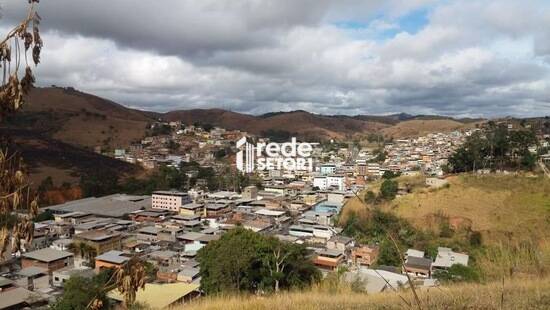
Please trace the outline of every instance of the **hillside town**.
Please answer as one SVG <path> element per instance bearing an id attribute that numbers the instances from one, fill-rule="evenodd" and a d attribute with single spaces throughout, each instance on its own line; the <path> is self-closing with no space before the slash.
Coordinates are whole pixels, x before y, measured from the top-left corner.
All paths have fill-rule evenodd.
<path id="1" fill-rule="evenodd" d="M 283 241 L 307 245 L 315 265 L 325 273 L 346 266 L 350 269 L 347 277 L 358 276 L 366 279 L 368 293 L 381 292 L 397 285 L 408 285 L 406 273 L 422 285 L 429 286 L 438 285 L 430 277 L 435 268 L 449 268 L 453 263 L 468 265 L 468 255 L 441 248 L 435 261 L 424 257 L 422 250 L 410 249 L 403 254 L 406 262 L 404 271 L 393 267 L 369 269 L 377 260 L 379 249 L 376 244 L 361 244 L 341 234 L 341 228 L 334 226 L 334 219 L 352 193 L 336 189 L 316 190 L 291 186 L 271 185 L 267 183 L 261 191 L 255 186 L 246 187 L 241 193 L 226 191 L 213 192 L 195 191 L 184 192 L 172 191 L 158 191 L 149 196 L 117 194 L 104 197 L 92 197 L 47 207 L 46 211 L 53 213 L 54 219 L 36 223 L 33 242 L 24 245 L 21 252 L 14 253 L 2 267 L 1 309 L 9 309 L 24 304 L 34 306 L 54 301 L 62 293 L 64 282 L 72 276 L 90 277 L 106 268 L 121 268 L 133 256 L 139 256 L 155 267 L 155 281 L 146 285 L 143 295 L 153 297 L 148 291 L 171 290 L 175 294 L 173 299 L 161 300 L 146 299 L 148 303 L 162 308 L 195 298 L 201 294 L 199 268 L 195 257 L 201 248 L 237 226 L 259 233 L 274 236 Z M 121 296 L 108 295 L 115 303 Z"/>
<path id="2" fill-rule="evenodd" d="M 440 176 L 440 167 L 451 150 L 461 142 L 465 133 L 434 134 L 410 140 L 398 140 L 385 146 L 386 158 L 377 163 L 369 148 L 344 147 L 328 150 L 317 144 L 313 144 L 312 155 L 316 164 L 313 171 L 268 170 L 260 174 L 262 184 L 246 186 L 240 192 L 227 190 L 211 191 L 199 184 L 187 191 L 167 190 L 155 191 L 150 195 L 115 194 L 101 197 L 91 197 L 46 207 L 41 210 L 52 214 L 53 219 L 35 223 L 33 242 L 24 244 L 20 252 L 13 253 L 1 267 L 2 285 L 0 309 L 10 309 L 24 304 L 35 306 L 55 301 L 63 292 L 63 284 L 72 276 L 91 277 L 107 268 L 121 268 L 133 255 L 142 258 L 153 266 L 154 278 L 138 296 L 148 303 L 162 308 L 190 300 L 201 295 L 199 266 L 195 258 L 199 250 L 235 227 L 241 227 L 254 232 L 275 237 L 282 241 L 306 245 L 314 263 L 324 274 L 345 267 L 349 270 L 345 277 L 351 279 L 361 278 L 368 284 L 364 289 L 369 293 L 381 292 L 399 286 L 406 286 L 409 281 L 407 274 L 418 285 L 430 287 L 438 284 L 432 277 L 434 269 L 446 269 L 455 264 L 468 265 L 468 254 L 454 252 L 449 248 L 439 247 L 436 259 L 426 258 L 423 249 L 410 249 L 400 254 L 405 261 L 403 268 L 377 265 L 380 248 L 378 244 L 363 244 L 342 234 L 342 228 L 335 224 L 345 202 L 367 187 L 367 179 L 379 178 L 387 171 L 407 173 L 414 172 Z M 222 150 L 235 151 L 235 142 L 246 133 L 215 128 L 208 131 L 196 127 L 170 123 L 161 125 L 170 127 L 171 134 L 148 137 L 128 149 L 115 149 L 113 156 L 118 159 L 140 164 L 151 169 L 162 165 L 179 169 L 181 162 L 198 161 L 201 166 L 219 164 L 221 156 L 215 155 Z M 172 291 L 172 299 L 156 300 L 152 292 L 161 291 Z M 121 301 L 120 295 L 109 294 L 113 302 Z M 376 263 L 376 270 L 368 268 Z"/>
<path id="3" fill-rule="evenodd" d="M 63 294 L 64 283 L 73 276 L 92 277 L 103 270 L 122 268 L 133 257 L 139 257 L 151 265 L 152 279 L 138 295 L 138 299 L 160 309 L 185 302 L 201 296 L 201 272 L 196 257 L 200 249 L 217 240 L 227 232 L 239 227 L 286 242 L 305 246 L 313 263 L 324 276 L 335 270 L 346 270 L 344 279 L 350 283 L 361 279 L 364 291 L 370 294 L 406 287 L 412 283 L 419 288 L 436 286 L 440 283 L 432 276 L 436 270 L 446 270 L 456 264 L 469 266 L 469 255 L 444 246 L 438 246 L 435 257 L 431 257 L 424 248 L 405 249 L 395 258 L 403 261 L 403 265 L 387 266 L 377 263 L 382 246 L 375 242 L 361 242 L 344 234 L 337 220 L 345 203 L 370 189 L 368 184 L 388 175 L 423 176 L 426 188 L 439 188 L 447 184 L 443 167 L 448 164 L 447 160 L 466 139 L 480 128 L 470 130 L 433 133 L 414 138 L 386 141 L 383 145 L 365 146 L 336 143 L 312 143 L 310 155 L 314 164 L 311 170 L 282 170 L 272 169 L 254 172 L 262 182 L 236 190 L 228 189 L 209 190 L 203 181 L 185 190 L 157 190 L 148 195 L 115 194 L 81 199 L 44 207 L 41 211 L 51 214 L 51 219 L 37 222 L 34 227 L 34 237 L 30 243 L 23 242 L 21 250 L 8 255 L 7 259 L 0 267 L 0 309 L 12 309 L 23 305 L 38 306 L 53 302 Z M 201 167 L 215 167 L 228 165 L 228 161 L 234 161 L 240 139 L 246 138 L 246 133 L 215 127 L 206 130 L 201 127 L 174 122 L 153 124 L 151 128 L 164 128 L 162 135 L 151 135 L 127 149 L 115 149 L 110 156 L 151 169 L 162 167 L 181 168 L 183 163 L 195 162 Z M 113 292 L 107 296 L 113 303 L 123 302 L 120 294 Z M 269 153 L 269 138 L 257 138 L 258 143 L 264 143 Z M 165 299 L 156 298 L 155 291 L 172 296 Z M 397 195 L 407 195 L 407 191 L 400 188 Z M 232 162 L 232 169 L 240 164 Z"/>

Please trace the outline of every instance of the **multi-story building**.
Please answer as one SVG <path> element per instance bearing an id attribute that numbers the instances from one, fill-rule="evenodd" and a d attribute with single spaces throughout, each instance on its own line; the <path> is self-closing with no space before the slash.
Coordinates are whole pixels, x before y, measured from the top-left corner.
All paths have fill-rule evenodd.
<path id="1" fill-rule="evenodd" d="M 343 176 L 337 175 L 333 175 L 331 176 L 318 176 L 314 178 L 313 182 L 313 186 L 318 188 L 321 190 L 327 190 L 325 189 L 333 188 L 339 190 L 345 190 L 345 177 Z"/>
<path id="2" fill-rule="evenodd" d="M 160 209 L 167 210 L 175 212 L 179 212 L 181 207 L 185 204 L 191 203 L 191 199 L 189 195 L 185 192 L 173 191 L 157 191 L 152 194 L 152 209 Z"/>

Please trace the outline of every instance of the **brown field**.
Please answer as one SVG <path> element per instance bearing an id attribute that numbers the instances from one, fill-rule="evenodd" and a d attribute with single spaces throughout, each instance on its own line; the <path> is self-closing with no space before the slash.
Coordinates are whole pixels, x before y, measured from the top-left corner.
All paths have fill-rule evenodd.
<path id="1" fill-rule="evenodd" d="M 503 236 L 517 240 L 528 237 L 547 238 L 550 234 L 550 180 L 541 177 L 519 176 L 499 176 L 495 175 L 485 176 L 460 175 L 448 178 L 450 187 L 436 190 L 430 190 L 422 186 L 423 178 L 399 178 L 400 184 L 408 183 L 413 185 L 413 193 L 397 198 L 391 202 L 383 204 L 382 208 L 389 210 L 407 219 L 420 228 L 429 228 L 431 217 L 435 214 L 441 214 L 457 221 L 462 220 L 471 224 L 472 229 L 499 239 Z M 350 211 L 363 212 L 367 208 L 356 199 L 351 199 L 344 208 L 341 218 L 344 222 Z M 371 189 L 376 192 L 380 183 L 369 184 Z"/>
<path id="2" fill-rule="evenodd" d="M 410 120 L 402 122 L 390 127 L 383 129 L 382 132 L 386 137 L 401 138 L 410 137 L 428 134 L 428 133 L 441 132 L 446 132 L 471 128 L 474 128 L 476 123 L 464 123 L 448 119 L 435 119 L 431 120 Z"/>
<path id="3" fill-rule="evenodd" d="M 420 308 L 415 304 L 411 291 L 398 293 L 383 293 L 371 295 L 356 293 L 344 286 L 330 289 L 324 288 L 314 288 L 308 291 L 286 292 L 271 296 L 225 296 L 200 299 L 177 309 L 195 310 L 202 309 L 245 310 L 268 309 L 397 309 Z M 517 279 L 513 281 L 497 282 L 486 284 L 465 284 L 420 290 L 419 295 L 421 309 L 550 309 L 550 279 Z M 408 306 L 401 298 L 413 306 Z"/>

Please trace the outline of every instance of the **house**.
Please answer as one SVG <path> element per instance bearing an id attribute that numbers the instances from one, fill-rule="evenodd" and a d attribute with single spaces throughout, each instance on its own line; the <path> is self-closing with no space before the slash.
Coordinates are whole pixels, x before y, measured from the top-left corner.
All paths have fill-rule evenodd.
<path id="1" fill-rule="evenodd" d="M 332 250 L 329 249 L 325 250 L 319 251 L 313 262 L 317 266 L 324 269 L 335 270 L 344 260 L 344 252 L 337 250 Z"/>
<path id="2" fill-rule="evenodd" d="M 17 287 L 13 281 L 4 277 L 0 277 L 0 309 L 23 309 L 38 306 L 42 306 L 47 304 L 47 300 L 38 294 L 21 287 Z"/>
<path id="3" fill-rule="evenodd" d="M 150 283 L 146 283 L 144 289 L 139 289 L 136 293 L 135 302 L 144 305 L 153 309 L 163 309 L 180 305 L 185 303 L 195 298 L 200 295 L 199 290 L 199 284 L 191 283 L 191 284 L 180 282 L 175 283 L 162 284 Z M 124 296 L 116 289 L 109 292 L 107 297 L 118 303 L 122 303 L 124 300 Z"/>
<path id="4" fill-rule="evenodd" d="M 182 206 L 179 211 L 181 215 L 202 215 L 204 212 L 204 204 L 194 203 L 187 203 Z"/>
<path id="5" fill-rule="evenodd" d="M 327 240 L 331 238 L 332 238 L 333 235 L 335 235 L 335 231 L 330 227 L 321 225 L 316 225 L 314 226 L 313 227 L 313 236 L 318 238 L 322 238 Z"/>
<path id="6" fill-rule="evenodd" d="M 378 257 L 379 253 L 379 246 L 360 246 L 352 249 L 351 256 L 352 262 L 357 265 L 370 266 L 375 263 Z"/>
<path id="7" fill-rule="evenodd" d="M 255 219 L 257 220 L 252 220 L 244 221 L 242 224 L 245 229 L 247 229 L 251 230 L 255 232 L 261 232 L 270 229 L 273 225 L 268 221 L 267 221 L 260 219 Z"/>
<path id="8" fill-rule="evenodd" d="M 177 236 L 177 239 L 185 243 L 185 244 L 198 243 L 205 245 L 212 241 L 220 239 L 220 235 L 207 234 L 203 233 L 193 232 L 187 232 L 187 233 Z"/>
<path id="9" fill-rule="evenodd" d="M 176 236 L 183 233 L 184 232 L 183 228 L 179 227 L 164 227 L 160 229 L 158 229 L 157 236 L 158 240 L 161 241 L 175 242 L 176 240 Z"/>
<path id="10" fill-rule="evenodd" d="M 283 222 L 289 220 L 289 217 L 286 216 L 287 212 L 284 210 L 275 210 L 263 208 L 260 209 L 254 212 L 257 215 L 276 222 Z"/>
<path id="11" fill-rule="evenodd" d="M 258 189 L 256 186 L 250 185 L 252 186 L 248 186 L 243 189 L 242 196 L 243 199 L 247 199 L 256 200 L 258 195 Z"/>
<path id="12" fill-rule="evenodd" d="M 168 210 L 174 212 L 180 212 L 180 208 L 184 205 L 192 202 L 191 198 L 188 193 L 177 191 L 157 191 L 152 193 L 152 201 L 151 199 L 153 209 L 157 209 Z"/>
<path id="13" fill-rule="evenodd" d="M 57 214 L 54 215 L 54 219 L 56 223 L 68 223 L 74 225 L 78 225 L 85 221 L 87 219 L 91 217 L 92 217 L 92 215 L 87 213 L 81 212 L 75 211 L 77 212 L 71 212 L 67 213 Z"/>
<path id="14" fill-rule="evenodd" d="M 345 177 L 340 175 L 327 175 L 325 176 L 318 176 L 314 177 L 313 184 L 313 186 L 318 188 L 321 190 L 325 190 L 333 188 L 341 191 L 345 189 Z"/>
<path id="15" fill-rule="evenodd" d="M 349 249 L 354 246 L 354 242 L 353 238 L 348 237 L 339 235 L 335 236 L 334 236 L 328 240 L 326 245 L 328 249 L 332 249 L 336 250 L 345 251 Z"/>
<path id="16" fill-rule="evenodd" d="M 324 164 L 320 166 L 320 170 L 319 170 L 322 175 L 327 175 L 334 174 L 336 171 L 336 165 L 332 164 Z"/>
<path id="17" fill-rule="evenodd" d="M 95 269 L 98 274 L 101 270 L 106 269 L 113 268 L 120 268 L 131 258 L 123 252 L 115 250 L 112 250 L 100 255 L 95 258 Z"/>
<path id="18" fill-rule="evenodd" d="M 46 289 L 50 287 L 50 277 L 48 269 L 40 267 L 31 266 L 20 270 L 16 273 L 18 277 L 16 281 L 17 286 L 22 287 L 31 291 L 42 289 Z"/>
<path id="19" fill-rule="evenodd" d="M 413 249 L 408 249 L 405 254 L 405 259 L 407 259 L 409 257 L 418 257 L 423 258 L 425 255 L 424 251 L 417 250 Z"/>
<path id="20" fill-rule="evenodd" d="M 439 247 L 437 256 L 434 263 L 433 262 L 433 267 L 439 269 L 446 269 L 450 268 L 453 264 L 460 264 L 465 266 L 469 266 L 468 265 L 469 256 L 466 254 L 454 252 L 449 248 L 443 247 Z"/>
<path id="21" fill-rule="evenodd" d="M 168 250 L 158 250 L 153 252 L 148 255 L 148 259 L 151 260 L 155 261 L 158 266 L 169 266 L 174 264 L 179 263 L 179 259 L 178 254 L 177 252 Z"/>
<path id="22" fill-rule="evenodd" d="M 136 236 L 139 241 L 150 242 L 155 242 L 159 241 L 158 236 L 158 234 L 159 228 L 158 228 L 154 226 L 145 226 L 138 230 Z"/>
<path id="23" fill-rule="evenodd" d="M 206 212 L 206 216 L 209 217 L 217 217 L 228 213 L 231 211 L 230 204 L 226 203 L 209 203 L 205 205 Z"/>
<path id="24" fill-rule="evenodd" d="M 54 240 L 50 246 L 50 248 L 57 250 L 64 251 L 69 251 L 69 247 L 73 242 L 73 240 L 72 239 L 62 238 L 63 239 L 58 239 Z"/>
<path id="25" fill-rule="evenodd" d="M 87 278 L 92 278 L 95 274 L 93 269 L 89 268 L 82 268 L 67 267 L 54 271 L 52 275 L 52 282 L 53 286 L 58 287 L 63 287 L 64 283 L 71 277 L 76 276 Z"/>
<path id="26" fill-rule="evenodd" d="M 197 281 L 200 277 L 200 269 L 198 268 L 190 267 L 186 267 L 181 270 L 177 275 L 177 281 L 183 282 L 186 283 L 191 283 Z"/>
<path id="27" fill-rule="evenodd" d="M 141 211 L 133 212 L 130 216 L 131 219 L 137 222 L 149 222 L 158 223 L 164 221 L 167 216 L 169 215 L 170 211 L 162 210 L 152 210 L 150 211 Z"/>
<path id="28" fill-rule="evenodd" d="M 414 276 L 424 278 L 430 278 L 432 273 L 432 260 L 427 258 L 411 256 L 408 256 L 403 267 L 403 271 Z"/>
<path id="29" fill-rule="evenodd" d="M 122 237 L 122 233 L 115 232 L 108 230 L 94 230 L 86 232 L 75 235 L 73 239 L 74 243 L 83 243 L 89 246 L 94 249 L 97 255 L 104 253 L 111 250 L 120 250 L 122 245 L 121 243 Z"/>
<path id="30" fill-rule="evenodd" d="M 33 267 L 31 266 L 44 268 L 51 272 L 69 266 L 73 266 L 74 262 L 73 254 L 69 252 L 56 250 L 51 248 L 46 248 L 34 251 L 25 253 L 22 255 L 21 264 L 22 268 Z"/>
<path id="31" fill-rule="evenodd" d="M 264 191 L 269 193 L 273 193 L 279 196 L 283 196 L 287 194 L 286 186 L 282 185 L 267 185 L 269 186 L 264 186 Z"/>
<path id="32" fill-rule="evenodd" d="M 313 235 L 313 227 L 309 227 L 304 225 L 291 225 L 289 228 L 289 235 L 297 237 L 312 237 Z"/>

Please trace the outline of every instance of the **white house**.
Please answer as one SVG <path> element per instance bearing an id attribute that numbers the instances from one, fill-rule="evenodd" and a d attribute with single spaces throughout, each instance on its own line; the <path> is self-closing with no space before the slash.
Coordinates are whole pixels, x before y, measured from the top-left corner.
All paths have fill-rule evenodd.
<path id="1" fill-rule="evenodd" d="M 334 188 L 341 191 L 345 190 L 345 176 L 334 175 L 332 176 L 318 176 L 314 177 L 313 184 L 313 186 L 318 188 L 321 190 L 325 190 L 330 188 Z"/>
<path id="2" fill-rule="evenodd" d="M 455 264 L 461 264 L 465 266 L 469 265 L 468 264 L 469 256 L 466 254 L 454 252 L 449 248 L 443 247 L 439 247 L 437 256 L 432 266 L 435 268 L 446 269 L 450 267 Z"/>

